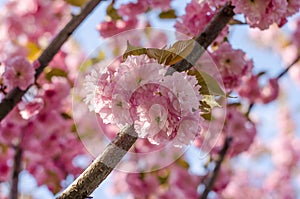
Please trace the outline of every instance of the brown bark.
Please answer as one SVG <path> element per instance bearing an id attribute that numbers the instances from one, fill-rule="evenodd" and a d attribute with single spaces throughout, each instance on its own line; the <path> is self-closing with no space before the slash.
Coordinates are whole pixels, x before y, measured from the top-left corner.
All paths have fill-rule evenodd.
<path id="1" fill-rule="evenodd" d="M 137 135 L 132 124 L 132 126 L 126 128 L 118 134 L 114 140 L 109 144 L 101 155 L 96 158 L 93 162 L 73 183 L 56 198 L 59 199 L 83 199 L 88 197 L 101 183 L 112 171 L 135 142 L 137 139 Z"/>
<path id="2" fill-rule="evenodd" d="M 19 147 L 15 147 L 15 153 L 13 161 L 12 173 L 11 177 L 10 188 L 9 199 L 18 199 L 18 190 L 19 178 L 19 174 L 21 170 L 22 156 L 22 149 Z"/>

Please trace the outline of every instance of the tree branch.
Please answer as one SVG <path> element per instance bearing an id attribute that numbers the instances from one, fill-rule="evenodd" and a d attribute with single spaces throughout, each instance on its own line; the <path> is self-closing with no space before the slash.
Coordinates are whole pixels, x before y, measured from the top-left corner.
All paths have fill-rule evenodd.
<path id="1" fill-rule="evenodd" d="M 11 177 L 10 188 L 9 199 L 18 199 L 18 192 L 19 174 L 21 170 L 22 154 L 22 149 L 18 146 L 16 147 L 15 148 L 15 153 L 13 161 L 12 173 Z"/>
<path id="2" fill-rule="evenodd" d="M 300 53 L 295 60 L 280 73 L 277 75 L 276 79 L 278 80 L 288 72 L 292 67 L 293 66 L 300 60 Z"/>
<path id="3" fill-rule="evenodd" d="M 70 186 L 57 197 L 57 199 L 68 199 L 74 198 L 83 199 L 88 197 L 101 183 L 112 171 L 118 163 L 135 142 L 137 139 L 137 135 L 134 131 L 133 125 L 130 128 L 126 129 L 117 136 L 112 143 L 108 145 L 103 153 L 95 159 L 93 163 L 73 182 Z M 206 49 L 215 39 L 222 30 L 230 20 L 234 14 L 232 5 L 226 4 L 207 26 L 205 29 L 196 39 L 197 42 Z M 169 68 L 170 75 L 176 70 L 183 71 L 188 69 L 194 65 L 184 60 Z M 185 59 L 189 60 L 193 60 L 197 61 L 204 52 L 202 48 L 194 48 L 190 55 Z M 176 67 L 177 65 L 182 67 Z"/>
<path id="4" fill-rule="evenodd" d="M 275 78 L 278 80 L 284 76 L 299 60 L 300 62 L 300 53 L 291 64 L 286 67 L 283 71 L 278 74 Z M 255 103 L 251 103 L 248 108 L 248 109 L 246 113 L 247 117 L 249 115 L 252 109 L 255 105 Z"/>
<path id="5" fill-rule="evenodd" d="M 176 71 L 180 72 L 185 71 L 191 68 L 198 60 L 208 47 L 217 37 L 234 15 L 233 11 L 234 7 L 229 3 L 227 3 L 213 18 L 210 23 L 209 23 L 201 34 L 197 36 L 195 40 L 199 45 L 195 45 L 192 51 L 186 58 L 170 67 L 169 68 L 166 74 L 166 75 L 170 75 L 174 73 Z"/>
<path id="6" fill-rule="evenodd" d="M 206 183 L 204 192 L 203 193 L 200 198 L 201 199 L 206 199 L 209 193 L 212 189 L 214 184 L 217 179 L 221 166 L 222 163 L 228 150 L 230 146 L 230 142 L 232 141 L 232 138 L 226 138 L 224 143 L 223 147 L 219 153 L 219 157 L 217 161 L 216 160 L 216 165 L 212 173 L 211 177 L 207 183 Z"/>
<path id="7" fill-rule="evenodd" d="M 90 0 L 82 9 L 80 15 L 74 15 L 70 21 L 66 25 L 56 36 L 49 45 L 43 52 L 37 60 L 40 64 L 39 68 L 36 69 L 35 79 L 37 79 L 44 69 L 49 63 L 62 46 L 67 40 L 74 31 L 82 22 L 93 10 L 102 0 Z M 31 85 L 24 91 L 23 91 L 17 87 L 11 90 L 0 103 L 0 122 L 8 114 L 21 99 L 22 97 L 30 87 Z"/>
<path id="8" fill-rule="evenodd" d="M 137 135 L 134 129 L 133 125 L 126 128 L 118 134 L 114 140 L 109 144 L 101 155 L 96 158 L 93 162 L 73 183 L 64 191 L 56 199 L 84 199 L 88 197 L 101 183 L 112 171 L 127 152 L 135 142 L 137 139 Z"/>

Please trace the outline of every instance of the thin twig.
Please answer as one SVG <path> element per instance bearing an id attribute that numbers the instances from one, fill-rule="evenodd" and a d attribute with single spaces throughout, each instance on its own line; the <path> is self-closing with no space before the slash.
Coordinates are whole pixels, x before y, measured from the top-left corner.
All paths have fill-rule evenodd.
<path id="1" fill-rule="evenodd" d="M 275 78 L 278 80 L 284 76 L 296 63 L 300 61 L 300 53 L 291 64 L 286 67 L 283 71 L 278 74 Z M 249 106 L 247 111 L 246 114 L 248 116 L 255 105 L 255 103 L 251 103 Z"/>
<path id="2" fill-rule="evenodd" d="M 276 78 L 277 80 L 284 76 L 292 67 L 293 66 L 300 60 L 300 53 L 295 60 L 288 66 L 280 73 L 278 74 Z"/>
<path id="3" fill-rule="evenodd" d="M 137 135 L 134 129 L 133 125 L 126 128 L 118 134 L 114 140 L 109 144 L 101 155 L 96 158 L 93 162 L 73 183 L 56 198 L 58 199 L 83 199 L 88 197 L 101 183 L 112 171 L 135 142 L 137 139 Z"/>
<path id="4" fill-rule="evenodd" d="M 90 0 L 82 9 L 81 13 L 73 16 L 71 20 L 66 25 L 56 36 L 49 45 L 43 52 L 37 60 L 40 64 L 39 68 L 36 69 L 35 79 L 37 79 L 44 69 L 54 57 L 61 47 L 67 40 L 74 31 L 82 22 L 93 10 L 102 0 Z M 30 87 L 31 85 L 24 91 L 17 87 L 11 90 L 0 103 L 0 122 L 8 114 L 21 99 L 22 97 Z"/>
<path id="5" fill-rule="evenodd" d="M 205 189 L 200 198 L 201 199 L 206 199 L 209 193 L 212 189 L 214 185 L 214 184 L 217 179 L 221 166 L 222 163 L 228 150 L 230 146 L 230 144 L 232 140 L 232 138 L 226 138 L 224 142 L 224 143 L 223 147 L 219 153 L 219 157 L 217 161 L 216 160 L 216 164 L 211 176 L 211 177 L 207 183 L 206 184 Z"/>
<path id="6" fill-rule="evenodd" d="M 18 194 L 19 174 L 21 170 L 22 155 L 22 151 L 21 147 L 17 146 L 16 148 L 15 146 L 15 153 L 13 161 L 12 173 L 11 177 L 10 188 L 9 199 L 18 199 Z"/>

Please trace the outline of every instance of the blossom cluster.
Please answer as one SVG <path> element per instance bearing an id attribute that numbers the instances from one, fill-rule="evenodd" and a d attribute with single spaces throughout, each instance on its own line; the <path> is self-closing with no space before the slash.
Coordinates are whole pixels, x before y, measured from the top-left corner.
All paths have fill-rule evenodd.
<path id="1" fill-rule="evenodd" d="M 134 124 L 135 129 L 140 137 L 145 137 L 155 144 L 163 143 L 167 141 L 174 141 L 174 145 L 188 145 L 199 132 L 201 125 L 201 118 L 199 112 L 199 101 L 202 99 L 198 92 L 199 87 L 196 78 L 179 73 L 176 73 L 171 76 L 163 76 L 166 72 L 166 68 L 155 60 L 149 58 L 144 54 L 139 56 L 130 56 L 114 70 L 109 67 L 105 71 L 94 70 L 86 77 L 85 86 L 87 93 L 85 100 L 91 110 L 99 114 L 105 123 L 110 123 L 120 125 L 121 127 L 130 124 Z"/>
<path id="2" fill-rule="evenodd" d="M 141 14 L 145 12 L 150 8 L 155 9 L 159 9 L 163 11 L 167 11 L 171 9 L 170 5 L 171 1 L 172 0 L 166 0 L 162 1 L 158 0 L 139 0 L 135 3 L 131 2 L 126 4 L 123 4 L 118 8 L 116 10 L 118 17 L 117 19 L 112 19 L 111 17 L 107 17 L 106 20 L 98 24 L 97 29 L 102 37 L 106 38 L 122 32 L 128 30 L 138 27 L 140 19 L 137 17 Z"/>
<path id="3" fill-rule="evenodd" d="M 274 23 L 281 27 L 287 22 L 287 17 L 291 16 L 298 12 L 300 6 L 300 2 L 296 0 L 286 1 L 288 0 L 257 0 L 253 1 L 235 0 L 230 1 L 234 7 L 234 12 L 237 14 L 243 14 L 245 17 L 248 24 L 252 27 L 257 27 L 263 30 L 268 29 L 270 25 L 274 24 Z M 192 33 L 192 35 L 197 35 L 193 33 L 196 33 L 200 31 L 207 25 L 206 21 L 211 19 L 215 12 L 216 8 L 225 5 L 227 1 L 221 0 L 201 1 L 200 3 L 194 0 L 186 6 L 186 14 L 181 17 L 182 22 L 178 21 L 175 26 L 177 30 L 186 33 Z"/>
<path id="4" fill-rule="evenodd" d="M 146 197 L 166 199 L 177 198 L 185 198 L 192 199 L 200 197 L 198 191 L 197 193 L 197 188 L 201 180 L 201 176 L 191 173 L 187 170 L 189 166 L 187 162 L 183 159 L 179 159 L 171 165 L 160 170 L 152 172 L 146 173 L 117 173 L 117 175 L 114 175 L 114 181 L 115 185 L 112 191 L 116 194 L 130 192 L 132 196 L 142 198 Z"/>
<path id="5" fill-rule="evenodd" d="M 76 176 L 83 170 L 79 166 L 73 163 L 75 157 L 86 154 L 83 147 L 74 130 L 74 125 L 70 111 L 71 107 L 70 94 L 71 86 L 75 79 L 75 74 L 83 53 L 71 43 L 64 46 L 54 58 L 47 68 L 48 72 L 42 74 L 38 80 L 35 80 L 35 70 L 40 64 L 35 60 L 47 43 L 50 38 L 56 33 L 62 22 L 69 18 L 70 10 L 66 2 L 61 0 L 49 1 L 34 0 L 18 1 L 13 0 L 6 3 L 0 17 L 2 22 L 0 25 L 0 43 L 2 47 L 0 51 L 0 58 L 1 62 L 0 69 L 0 84 L 1 88 L 0 101 L 12 88 L 17 87 L 22 90 L 26 90 L 28 86 L 33 85 L 26 93 L 22 99 L 10 113 L 0 122 L 0 161 L 0 181 L 4 182 L 8 181 L 12 171 L 12 163 L 14 156 L 15 148 L 19 148 L 22 152 L 21 169 L 26 169 L 37 181 L 38 186 L 46 185 L 54 194 L 61 190 L 61 181 L 65 179 L 69 174 Z M 61 75 L 53 74 L 53 71 L 59 71 Z M 72 50 L 73 54 L 66 53 Z"/>
<path id="6" fill-rule="evenodd" d="M 70 10 L 66 2 L 61 0 L 50 1 L 36 0 L 29 0 L 21 1 L 13 0 L 6 3 L 0 15 L 2 23 L 0 25 L 0 44 L 2 47 L 0 51 L 0 60 L 5 61 L 16 56 L 27 56 L 34 60 L 38 54 L 36 51 L 45 47 L 45 45 L 50 38 L 55 34 L 60 27 L 70 16 Z"/>

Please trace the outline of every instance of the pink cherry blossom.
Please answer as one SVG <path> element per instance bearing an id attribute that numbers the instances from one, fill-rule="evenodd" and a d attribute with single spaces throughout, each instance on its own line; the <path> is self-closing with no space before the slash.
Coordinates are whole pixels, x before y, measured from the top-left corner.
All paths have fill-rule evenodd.
<path id="1" fill-rule="evenodd" d="M 274 78 L 271 78 L 262 90 L 261 93 L 261 102 L 265 104 L 270 102 L 274 100 L 278 97 L 279 93 L 279 88 L 278 79 Z"/>
<path id="2" fill-rule="evenodd" d="M 255 198 L 268 198 L 264 189 L 260 186 L 254 186 L 251 182 L 251 174 L 245 171 L 237 170 L 239 171 L 236 171 L 234 176 L 231 179 L 231 180 L 225 189 L 222 193 L 222 198 L 245 198 L 245 196 L 250 199 Z M 256 180 L 259 182 L 260 178 Z"/>
<path id="3" fill-rule="evenodd" d="M 217 7 L 225 5 L 227 2 L 226 0 L 212 0 L 208 1 L 209 4 L 214 7 Z"/>
<path id="4" fill-rule="evenodd" d="M 30 85 L 34 83 L 34 76 L 35 72 L 34 68 L 29 62 L 26 58 L 17 56 L 11 59 L 6 62 L 5 67 L 5 71 L 3 75 L 4 82 L 7 86 L 9 90 L 15 87 L 19 87 L 20 89 L 25 90 Z"/>
<path id="5" fill-rule="evenodd" d="M 236 88 L 241 82 L 241 78 L 249 72 L 250 72 L 253 67 L 253 64 L 251 60 L 246 60 L 245 58 L 245 54 L 242 50 L 238 50 L 232 49 L 231 45 L 228 43 L 223 43 L 217 50 L 211 53 L 211 55 L 216 64 L 221 75 L 223 80 L 224 85 L 227 90 L 230 90 Z"/>
<path id="6" fill-rule="evenodd" d="M 131 18 L 127 20 L 121 20 L 121 19 L 114 21 L 104 21 L 100 23 L 97 27 L 97 29 L 102 37 L 106 38 L 117 34 L 122 32 L 128 30 L 135 28 L 137 26 L 138 22 L 137 18 Z"/>
<path id="7" fill-rule="evenodd" d="M 149 59 L 145 54 L 140 56 L 130 56 L 117 68 L 115 72 L 111 72 L 109 69 L 102 72 L 93 70 L 91 74 L 86 77 L 85 85 L 87 92 L 85 100 L 91 110 L 99 114 L 105 123 L 117 124 L 123 126 L 134 123 L 135 128 L 139 136 L 143 138 L 148 138 L 151 143 L 158 144 L 168 141 L 174 141 L 174 145 L 179 146 L 189 144 L 200 131 L 200 124 L 201 119 L 197 111 L 201 97 L 198 92 L 197 80 L 184 74 L 175 73 L 171 76 L 163 76 L 166 72 L 166 68 L 153 59 Z"/>
<path id="8" fill-rule="evenodd" d="M 294 1 L 278 0 L 263 0 L 249 1 L 237 0 L 233 0 L 232 3 L 235 7 L 234 12 L 240 14 L 245 14 L 246 19 L 248 23 L 249 23 L 251 27 L 257 27 L 263 30 L 268 29 L 271 24 L 275 23 L 280 27 L 287 22 L 287 17 L 292 15 L 298 11 L 300 7 L 299 1 L 293 0 Z"/>
<path id="9" fill-rule="evenodd" d="M 0 182 L 3 182 L 8 181 L 10 173 L 10 166 L 11 168 L 10 161 L 11 157 L 12 159 L 13 154 L 13 150 L 12 150 L 9 148 L 1 147 L 0 152 Z M 0 127 L 0 131 L 2 131 L 1 126 Z M 0 196 L 1 198 L 1 193 Z"/>
<path id="10" fill-rule="evenodd" d="M 291 199 L 296 198 L 296 190 L 295 190 L 291 181 L 291 177 L 292 177 L 289 171 L 284 169 L 280 169 L 273 171 L 268 177 L 265 182 L 265 188 L 268 194 L 268 195 L 275 196 L 279 198 Z"/>
<path id="11" fill-rule="evenodd" d="M 297 46 L 298 47 L 300 47 L 300 17 L 296 22 L 296 27 L 292 35 L 292 38 L 293 44 Z"/>
<path id="12" fill-rule="evenodd" d="M 204 1 L 200 3 L 196 0 L 192 0 L 186 7 L 185 11 L 186 11 L 185 15 L 184 15 L 180 17 L 179 21 L 176 21 L 175 27 L 177 31 L 178 31 L 185 34 L 190 36 L 194 36 L 197 35 L 203 31 L 205 27 L 212 18 L 215 13 L 209 6 L 207 2 Z"/>
<path id="13" fill-rule="evenodd" d="M 169 182 L 170 187 L 172 187 L 172 192 L 174 192 L 177 197 L 180 198 L 194 199 L 198 198 L 199 194 L 197 192 L 197 188 L 200 182 L 200 177 L 194 174 L 191 174 L 187 169 L 177 165 L 172 165 L 171 168 L 172 168 L 172 172 L 170 173 L 169 180 L 168 184 Z"/>
<path id="14" fill-rule="evenodd" d="M 240 96 L 249 100 L 250 103 L 261 103 L 266 104 L 274 100 L 278 97 L 279 93 L 279 90 L 278 79 L 274 78 L 270 78 L 267 83 L 263 88 L 260 88 L 259 83 L 259 77 L 256 75 L 252 75 L 248 77 L 243 77 L 242 82 L 237 89 Z"/>
<path id="15" fill-rule="evenodd" d="M 140 0 L 136 3 L 134 3 L 122 4 L 118 10 L 118 14 L 121 16 L 126 16 L 130 18 L 135 18 L 137 15 L 142 13 L 146 11 L 148 6 L 148 5 L 147 1 L 143 0 Z"/>
<path id="16" fill-rule="evenodd" d="M 129 173 L 128 175 L 127 173 L 126 181 L 128 185 L 130 192 L 136 197 L 146 197 L 156 192 L 157 189 L 159 185 L 159 182 L 157 177 L 153 175 L 138 173 Z"/>
<path id="17" fill-rule="evenodd" d="M 290 16 L 298 12 L 300 8 L 300 1 L 296 0 L 291 0 L 287 1 L 288 3 L 286 14 L 286 16 Z"/>
<path id="18" fill-rule="evenodd" d="M 157 0 L 148 0 L 149 6 L 153 7 L 154 8 L 159 8 L 163 10 L 164 11 L 166 11 L 170 9 L 170 6 L 171 0 L 163 0 L 165 1 Z"/>
<path id="19" fill-rule="evenodd" d="M 259 99 L 261 95 L 259 83 L 258 81 L 259 77 L 254 75 L 250 75 L 252 76 L 243 77 L 242 80 L 242 81 L 238 89 L 238 92 L 241 97 L 246 98 L 248 99 L 250 103 L 254 103 Z"/>
<path id="20" fill-rule="evenodd" d="M 272 153 L 272 159 L 276 167 L 282 167 L 287 169 L 291 169 L 296 166 L 299 160 L 299 151 L 296 150 L 293 145 L 293 140 L 297 139 L 294 135 L 290 134 L 287 135 L 285 134 L 277 137 L 276 138 L 270 146 L 270 149 Z"/>
<path id="21" fill-rule="evenodd" d="M 227 114 L 226 123 L 224 129 L 224 133 L 225 133 L 227 137 L 231 137 L 233 139 L 230 145 L 229 153 L 228 154 L 232 156 L 234 156 L 249 149 L 249 148 L 253 142 L 256 135 L 256 128 L 254 124 L 246 118 L 246 116 L 241 113 L 237 108 L 233 106 L 229 106 L 227 109 Z"/>
<path id="22" fill-rule="evenodd" d="M 265 17 L 267 8 L 270 1 L 270 0 L 264 1 L 266 0 L 258 0 L 253 2 L 251 1 L 235 0 L 232 2 L 235 7 L 234 9 L 235 13 L 244 13 L 249 24 L 255 27 L 255 26 L 259 26 L 259 28 L 264 29 L 268 28 L 268 26 L 269 24 L 263 26 L 260 26 L 258 25 L 263 19 Z"/>

